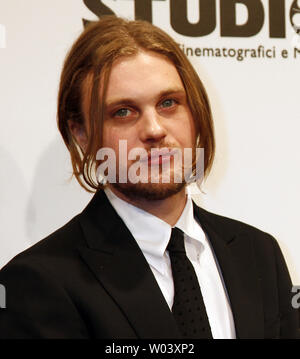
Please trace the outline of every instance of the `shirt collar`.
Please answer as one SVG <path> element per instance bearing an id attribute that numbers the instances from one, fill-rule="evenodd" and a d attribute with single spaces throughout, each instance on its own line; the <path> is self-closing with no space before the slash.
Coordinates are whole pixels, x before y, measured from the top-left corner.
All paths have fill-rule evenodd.
<path id="1" fill-rule="evenodd" d="M 171 226 L 159 218 L 137 207 L 132 205 L 116 196 L 110 189 L 106 188 L 104 191 L 107 196 L 109 201 L 132 234 L 147 260 L 149 264 L 162 273 L 166 270 L 164 262 L 162 261 L 171 235 Z M 182 230 L 186 235 L 201 242 L 204 241 L 204 234 L 199 225 L 194 219 L 193 207 L 193 203 L 190 195 L 187 195 L 187 201 L 183 211 L 175 226 Z"/>
<path id="2" fill-rule="evenodd" d="M 193 202 L 192 198 L 190 194 L 187 195 L 187 200 L 186 205 L 182 213 L 175 226 L 176 227 L 182 230 L 186 236 L 200 242 L 203 246 L 206 242 L 205 235 L 199 223 L 195 220 L 194 215 L 194 211 Z"/>

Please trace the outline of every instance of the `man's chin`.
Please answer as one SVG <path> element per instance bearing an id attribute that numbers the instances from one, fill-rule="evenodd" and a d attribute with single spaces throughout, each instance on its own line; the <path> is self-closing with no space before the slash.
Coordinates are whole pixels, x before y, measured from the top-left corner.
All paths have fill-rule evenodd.
<path id="1" fill-rule="evenodd" d="M 185 181 L 180 183 L 139 183 L 135 184 L 129 183 L 118 183 L 110 184 L 114 189 L 121 193 L 128 198 L 134 200 L 145 200 L 154 201 L 163 200 L 168 198 L 178 193 L 184 189 L 186 185 Z"/>

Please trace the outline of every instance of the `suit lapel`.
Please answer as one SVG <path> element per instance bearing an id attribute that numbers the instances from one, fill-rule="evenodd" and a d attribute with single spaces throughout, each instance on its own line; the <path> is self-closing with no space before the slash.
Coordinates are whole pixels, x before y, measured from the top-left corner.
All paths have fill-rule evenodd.
<path id="1" fill-rule="evenodd" d="M 80 222 L 88 247 L 81 247 L 80 252 L 83 259 L 101 284 L 121 309 L 139 338 L 181 338 L 172 314 L 164 298 L 149 266 L 136 242 L 127 228 L 108 201 L 103 191 L 99 191 L 80 216 Z M 256 272 L 252 240 L 247 233 L 234 233 L 218 217 L 194 205 L 194 212 L 210 241 L 221 271 L 231 305 L 238 338 L 263 338 L 263 312 L 260 288 L 260 281 Z"/>
<path id="2" fill-rule="evenodd" d="M 194 205 L 194 212 L 207 236 L 210 241 L 221 270 L 230 302 L 235 324 L 237 338 L 263 338 L 263 314 L 262 301 L 260 287 L 260 282 L 255 265 L 254 251 L 252 239 L 248 237 L 247 233 L 234 233 L 230 230 L 228 225 L 225 227 L 225 221 L 221 221 L 219 216 L 213 215 Z"/>
<path id="3" fill-rule="evenodd" d="M 80 216 L 80 221 L 88 246 L 80 249 L 81 256 L 99 281 L 121 309 L 139 338 L 181 338 L 172 314 L 163 296 L 152 272 L 138 245 L 125 225 L 108 201 L 102 190 L 96 194 L 90 203 Z"/>

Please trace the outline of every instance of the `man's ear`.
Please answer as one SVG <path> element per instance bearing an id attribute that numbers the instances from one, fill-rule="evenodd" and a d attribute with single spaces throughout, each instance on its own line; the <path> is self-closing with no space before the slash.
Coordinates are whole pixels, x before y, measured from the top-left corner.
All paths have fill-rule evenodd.
<path id="1" fill-rule="evenodd" d="M 70 120 L 69 119 L 68 124 L 69 128 L 72 134 L 83 151 L 85 151 L 87 146 L 88 138 L 84 125 L 74 121 Z"/>

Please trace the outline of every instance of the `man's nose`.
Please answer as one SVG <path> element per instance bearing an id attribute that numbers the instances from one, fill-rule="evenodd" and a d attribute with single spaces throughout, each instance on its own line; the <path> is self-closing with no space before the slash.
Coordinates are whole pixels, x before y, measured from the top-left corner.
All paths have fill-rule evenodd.
<path id="1" fill-rule="evenodd" d="M 159 142 L 165 138 L 167 134 L 166 130 L 163 123 L 164 119 L 158 114 L 156 110 L 152 109 L 149 109 L 142 114 L 139 125 L 140 127 L 140 140 L 143 142 L 153 143 L 154 142 Z"/>

